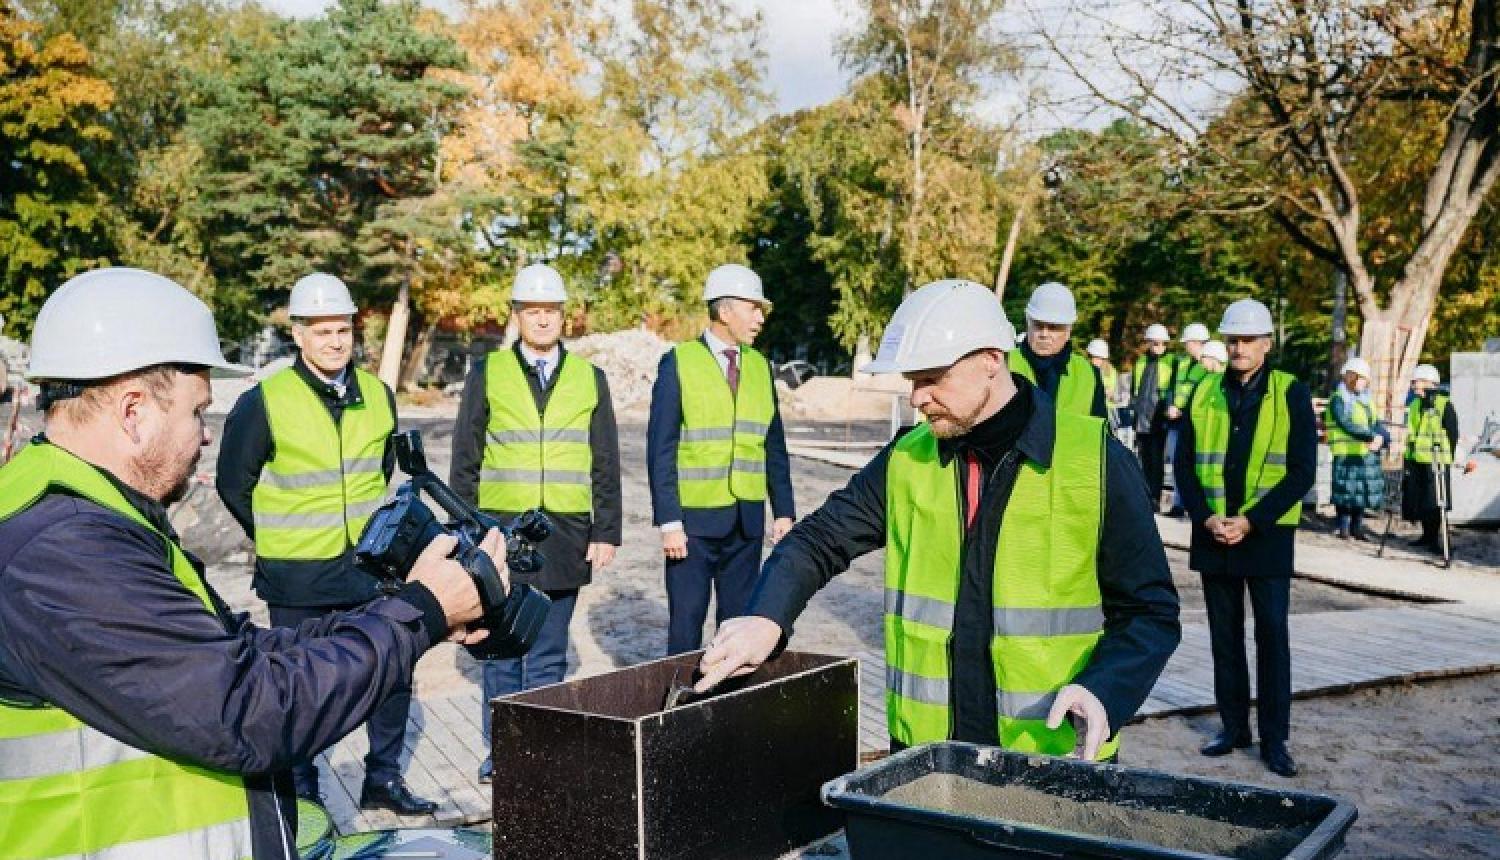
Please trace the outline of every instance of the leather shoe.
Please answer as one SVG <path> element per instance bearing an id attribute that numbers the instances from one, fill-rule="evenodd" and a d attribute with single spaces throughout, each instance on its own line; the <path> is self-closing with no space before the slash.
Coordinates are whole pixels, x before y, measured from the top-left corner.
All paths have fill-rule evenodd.
<path id="1" fill-rule="evenodd" d="M 366 781 L 361 790 L 360 809 L 386 809 L 401 815 L 430 815 L 438 809 L 437 803 L 415 796 L 399 776 L 380 785 Z"/>
<path id="2" fill-rule="evenodd" d="M 1277 775 L 1287 778 L 1297 776 L 1298 769 L 1285 744 L 1278 741 L 1278 743 L 1262 744 L 1261 757 L 1269 770 Z"/>
<path id="3" fill-rule="evenodd" d="M 1199 750 L 1202 755 L 1210 757 L 1219 757 L 1227 755 L 1236 749 L 1245 749 L 1250 747 L 1252 742 L 1250 736 L 1223 731 Z"/>

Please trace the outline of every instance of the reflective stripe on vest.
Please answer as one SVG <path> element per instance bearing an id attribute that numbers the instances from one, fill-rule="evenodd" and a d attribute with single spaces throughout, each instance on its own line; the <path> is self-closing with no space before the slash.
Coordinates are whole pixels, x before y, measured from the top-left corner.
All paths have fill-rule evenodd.
<path id="1" fill-rule="evenodd" d="M 161 757 L 120 742 L 52 706 L 34 708 L 0 705 L 0 860 L 81 857 L 97 860 L 144 860 L 171 857 L 241 860 L 251 855 L 248 799 L 240 777 Z M 180 549 L 153 527 L 95 467 L 46 442 L 29 445 L 0 470 L 0 522 L 29 509 L 54 487 L 79 496 L 155 531 L 166 543 L 170 567 L 178 582 L 213 612 L 205 585 Z"/>
<path id="2" fill-rule="evenodd" d="M 1286 402 L 1287 392 L 1296 379 L 1290 374 L 1272 369 L 1259 410 L 1245 474 L 1246 483 L 1240 515 L 1252 509 L 1286 474 L 1287 449 L 1290 432 L 1290 417 Z M 1196 389 L 1190 408 L 1197 450 L 1195 470 L 1210 509 L 1217 515 L 1226 516 L 1227 495 L 1224 476 L 1231 426 L 1227 397 L 1224 393 L 1225 374 L 1212 374 Z M 1296 526 L 1300 520 L 1302 504 L 1299 500 L 1276 521 L 1278 525 Z"/>
<path id="3" fill-rule="evenodd" d="M 1091 415 L 1098 378 L 1091 363 L 1084 357 L 1071 351 L 1064 373 L 1060 374 L 1055 401 L 1056 410 L 1082 415 Z M 1036 384 L 1036 372 L 1021 349 L 1016 349 L 1006 356 L 1011 370 Z"/>
<path id="4" fill-rule="evenodd" d="M 1345 397 L 1341 389 L 1334 392 L 1325 409 L 1324 424 L 1327 441 L 1332 455 L 1336 457 L 1363 457 L 1368 451 L 1368 443 L 1347 432 L 1337 419 L 1336 410 Z M 1373 433 L 1376 421 L 1374 409 L 1369 402 L 1356 398 L 1348 402 L 1347 421 L 1355 430 L 1366 433 Z"/>
<path id="5" fill-rule="evenodd" d="M 1433 464 L 1433 448 L 1438 447 L 1443 465 L 1452 465 L 1453 453 L 1450 441 L 1442 423 L 1450 398 L 1446 395 L 1439 394 L 1434 397 L 1432 410 L 1425 408 L 1426 399 L 1418 398 L 1408 405 L 1407 415 L 1408 437 L 1406 458 L 1417 464 Z"/>
<path id="6" fill-rule="evenodd" d="M 739 384 L 737 397 L 732 396 L 723 370 L 702 340 L 692 340 L 675 346 L 675 358 L 681 394 L 682 422 L 677 457 L 680 502 L 684 508 L 706 509 L 727 507 L 739 501 L 763 501 L 767 495 L 766 462 L 766 437 L 774 416 L 775 403 L 769 364 L 757 351 L 747 345 L 739 347 Z"/>
<path id="7" fill-rule="evenodd" d="M 1176 368 L 1176 355 L 1168 353 L 1157 358 L 1156 386 L 1160 396 L 1165 396 L 1173 383 L 1173 375 Z M 1146 354 L 1142 354 L 1132 365 L 1132 373 L 1131 394 L 1134 398 L 1139 395 L 1141 384 L 1148 362 Z"/>
<path id="8" fill-rule="evenodd" d="M 1088 663 L 1104 626 L 1097 572 L 1097 549 L 1103 514 L 1105 425 L 1099 418 L 1058 413 L 1052 464 L 1046 469 L 1028 460 L 1021 466 L 1004 514 L 995 555 L 992 660 L 996 679 L 997 739 L 1007 749 L 1056 755 L 1072 753 L 1077 739 L 1069 722 L 1051 731 L 1044 724 L 1056 692 L 1075 678 Z M 956 469 L 940 464 L 936 439 L 925 423 L 907 434 L 892 451 L 888 465 L 884 635 L 886 651 L 888 728 L 893 739 L 908 745 L 948 739 L 952 729 L 949 652 L 960 573 L 962 530 Z M 1105 744 L 1099 756 L 1106 759 L 1118 750 L 1118 737 Z"/>
<path id="9" fill-rule="evenodd" d="M 362 370 L 353 369 L 353 383 L 358 385 L 362 404 L 346 406 L 336 427 L 326 405 L 293 368 L 289 367 L 260 382 L 272 438 L 273 456 L 264 465 L 252 495 L 256 551 L 259 557 L 286 560 L 336 559 L 357 542 L 370 516 L 383 503 L 387 482 L 382 467 L 387 438 L 395 431 L 395 417 L 391 412 L 384 385 L 374 376 Z"/>
<path id="10" fill-rule="evenodd" d="M 1175 365 L 1178 370 L 1178 377 L 1173 398 L 1173 405 L 1180 410 L 1186 410 L 1197 384 L 1209 375 L 1207 369 L 1198 361 L 1185 353 L 1176 357 Z"/>
<path id="11" fill-rule="evenodd" d="M 589 429 L 598 398 L 594 367 L 584 359 L 565 352 L 543 414 L 538 414 L 530 383 L 513 349 L 492 351 L 486 363 L 486 394 L 489 416 L 479 487 L 479 506 L 488 511 L 518 512 L 540 507 L 555 513 L 589 513 L 592 509 L 592 456 Z"/>

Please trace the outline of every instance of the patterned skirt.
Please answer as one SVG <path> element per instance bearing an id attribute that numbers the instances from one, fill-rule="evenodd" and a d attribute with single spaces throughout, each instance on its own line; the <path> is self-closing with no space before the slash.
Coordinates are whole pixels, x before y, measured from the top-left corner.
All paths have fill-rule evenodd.
<path id="1" fill-rule="evenodd" d="M 1356 456 L 1340 456 L 1333 459 L 1331 502 L 1336 506 L 1373 510 L 1381 508 L 1384 504 L 1385 480 L 1378 455 L 1365 454 Z"/>

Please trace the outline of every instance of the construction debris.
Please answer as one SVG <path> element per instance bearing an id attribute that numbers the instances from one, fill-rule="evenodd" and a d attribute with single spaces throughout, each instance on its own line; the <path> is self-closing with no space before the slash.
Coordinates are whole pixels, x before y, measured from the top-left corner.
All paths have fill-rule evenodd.
<path id="1" fill-rule="evenodd" d="M 592 362 L 603 371 L 608 379 L 615 411 L 619 414 L 632 417 L 643 416 L 649 408 L 649 402 L 659 360 L 673 345 L 648 329 L 637 328 L 589 335 L 567 343 L 567 349 Z"/>

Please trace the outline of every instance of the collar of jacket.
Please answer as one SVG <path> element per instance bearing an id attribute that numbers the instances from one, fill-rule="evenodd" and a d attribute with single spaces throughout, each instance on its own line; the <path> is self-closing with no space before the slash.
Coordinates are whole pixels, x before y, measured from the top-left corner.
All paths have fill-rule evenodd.
<path id="1" fill-rule="evenodd" d="M 1024 342 L 1019 346 L 1025 357 L 1032 367 L 1038 370 L 1045 368 L 1050 369 L 1059 369 L 1061 373 L 1066 373 L 1067 366 L 1071 358 L 1072 350 L 1071 345 L 1065 345 L 1064 349 L 1051 356 L 1043 357 L 1037 355 L 1030 347 L 1028 343 Z"/>
<path id="2" fill-rule="evenodd" d="M 1270 374 L 1270 366 L 1268 362 L 1263 364 L 1248 380 L 1244 380 L 1238 374 L 1232 373 L 1226 375 L 1227 387 L 1244 392 L 1261 392 L 1265 390 Z"/>
<path id="3" fill-rule="evenodd" d="M 522 342 L 519 337 L 512 343 L 512 349 L 524 371 L 529 374 L 535 375 L 535 366 L 529 362 L 522 349 Z M 556 345 L 557 353 L 556 365 L 550 369 L 552 378 L 556 377 L 565 359 L 567 351 L 560 339 Z"/>
<path id="4" fill-rule="evenodd" d="M 1045 468 L 1050 467 L 1055 439 L 1055 412 L 1052 399 L 1025 378 L 1013 373 L 1012 378 L 1017 390 L 1016 395 L 996 413 L 962 436 L 939 440 L 939 460 L 944 467 L 956 457 L 971 450 L 982 451 L 989 462 L 994 463 L 1013 446 L 1030 460 Z M 1016 423 L 1021 424 L 1018 436 L 1013 428 Z"/>
<path id="5" fill-rule="evenodd" d="M 110 471 L 94 463 L 87 463 L 106 478 L 120 492 L 127 502 L 139 512 L 156 529 L 174 541 L 178 538 L 170 521 L 166 507 L 158 501 L 140 492 L 120 479 Z M 34 437 L 33 444 L 52 444 L 43 433 Z"/>
<path id="6" fill-rule="evenodd" d="M 358 377 L 354 370 L 352 363 L 346 368 L 348 383 L 341 399 L 336 387 L 324 379 L 311 369 L 299 351 L 293 366 L 301 378 L 330 406 L 348 407 L 361 405 L 363 400 Z"/>

